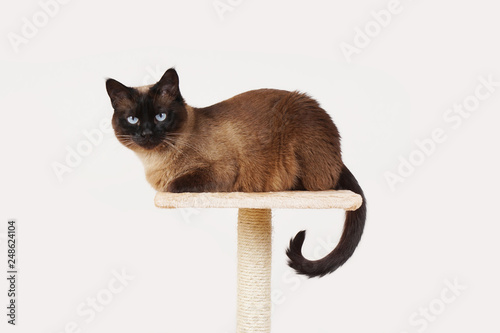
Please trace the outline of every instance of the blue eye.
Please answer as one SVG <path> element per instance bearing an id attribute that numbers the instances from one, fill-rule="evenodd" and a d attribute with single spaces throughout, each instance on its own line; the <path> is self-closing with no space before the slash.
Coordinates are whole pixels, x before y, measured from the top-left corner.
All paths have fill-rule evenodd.
<path id="1" fill-rule="evenodd" d="M 127 119 L 127 121 L 131 124 L 137 124 L 139 120 L 138 118 L 133 116 L 129 116 Z"/>
<path id="2" fill-rule="evenodd" d="M 166 118 L 166 113 L 160 113 L 155 116 L 156 120 L 160 121 L 160 122 L 165 120 Z"/>

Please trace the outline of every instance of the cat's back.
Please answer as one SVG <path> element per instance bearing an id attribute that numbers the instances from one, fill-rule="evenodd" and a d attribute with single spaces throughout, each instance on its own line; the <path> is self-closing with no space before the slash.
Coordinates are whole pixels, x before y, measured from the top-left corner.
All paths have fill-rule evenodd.
<path id="1" fill-rule="evenodd" d="M 306 94 L 296 91 L 290 91 L 264 88 L 241 93 L 223 101 L 207 107 L 195 109 L 199 115 L 203 117 L 220 121 L 241 121 L 247 123 L 253 123 L 268 122 L 272 117 L 275 121 L 277 116 L 289 116 L 294 117 L 300 114 L 310 117 L 314 113 L 321 113 L 326 115 L 326 111 L 322 110 L 317 101 Z"/>
<path id="2" fill-rule="evenodd" d="M 278 89 L 269 89 L 266 88 L 262 89 L 252 90 L 244 92 L 210 106 L 198 109 L 198 111 L 211 117 L 222 116 L 229 113 L 236 114 L 247 111 L 263 111 L 271 109 L 274 104 L 281 99 L 293 93 L 292 92 Z"/>
<path id="3" fill-rule="evenodd" d="M 327 112 L 323 110 L 317 101 L 305 93 L 275 89 L 259 89 L 245 92 L 208 107 L 196 109 L 196 128 L 201 132 L 211 135 L 229 132 L 236 136 L 241 136 L 242 140 L 246 140 L 248 135 L 256 136 L 262 140 L 265 138 L 269 140 L 277 135 L 286 136 L 289 140 L 307 136 L 322 137 L 327 136 L 339 139 L 338 130 Z"/>

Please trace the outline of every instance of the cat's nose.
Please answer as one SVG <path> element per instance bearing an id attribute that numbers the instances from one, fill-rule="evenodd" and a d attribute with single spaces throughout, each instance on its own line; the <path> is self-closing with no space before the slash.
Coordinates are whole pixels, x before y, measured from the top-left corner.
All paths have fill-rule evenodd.
<path id="1" fill-rule="evenodd" d="M 147 138 L 151 137 L 153 133 L 151 129 L 146 129 L 142 131 L 141 135 L 143 138 Z"/>

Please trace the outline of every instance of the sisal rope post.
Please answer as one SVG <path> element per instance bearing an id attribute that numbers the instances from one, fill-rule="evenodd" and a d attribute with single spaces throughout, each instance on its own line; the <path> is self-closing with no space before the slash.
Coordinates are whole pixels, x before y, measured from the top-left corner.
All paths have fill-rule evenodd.
<path id="1" fill-rule="evenodd" d="M 237 333 L 269 333 L 271 328 L 271 273 L 272 239 L 272 220 L 271 209 L 256 209 L 240 208 L 238 212 L 238 244 L 237 255 L 238 259 L 237 310 Z"/>

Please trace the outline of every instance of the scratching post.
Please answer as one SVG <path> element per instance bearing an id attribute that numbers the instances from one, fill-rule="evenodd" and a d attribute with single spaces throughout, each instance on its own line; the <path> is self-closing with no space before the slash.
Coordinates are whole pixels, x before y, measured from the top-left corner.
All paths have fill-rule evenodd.
<path id="1" fill-rule="evenodd" d="M 271 240 L 272 229 L 270 209 L 256 209 L 240 208 L 238 214 L 238 252 L 237 327 L 237 333 L 252 332 L 270 332 L 271 314 Z"/>
<path id="2" fill-rule="evenodd" d="M 284 208 L 316 209 L 337 208 L 348 211 L 355 210 L 361 206 L 362 200 L 361 196 L 350 191 L 296 191 L 253 193 L 234 192 L 228 193 L 176 193 L 158 192 L 155 198 L 155 206 L 162 208 L 238 208 L 238 254 L 237 321 L 237 333 L 269 333 L 271 328 L 271 248 L 272 224 L 271 209 Z"/>

